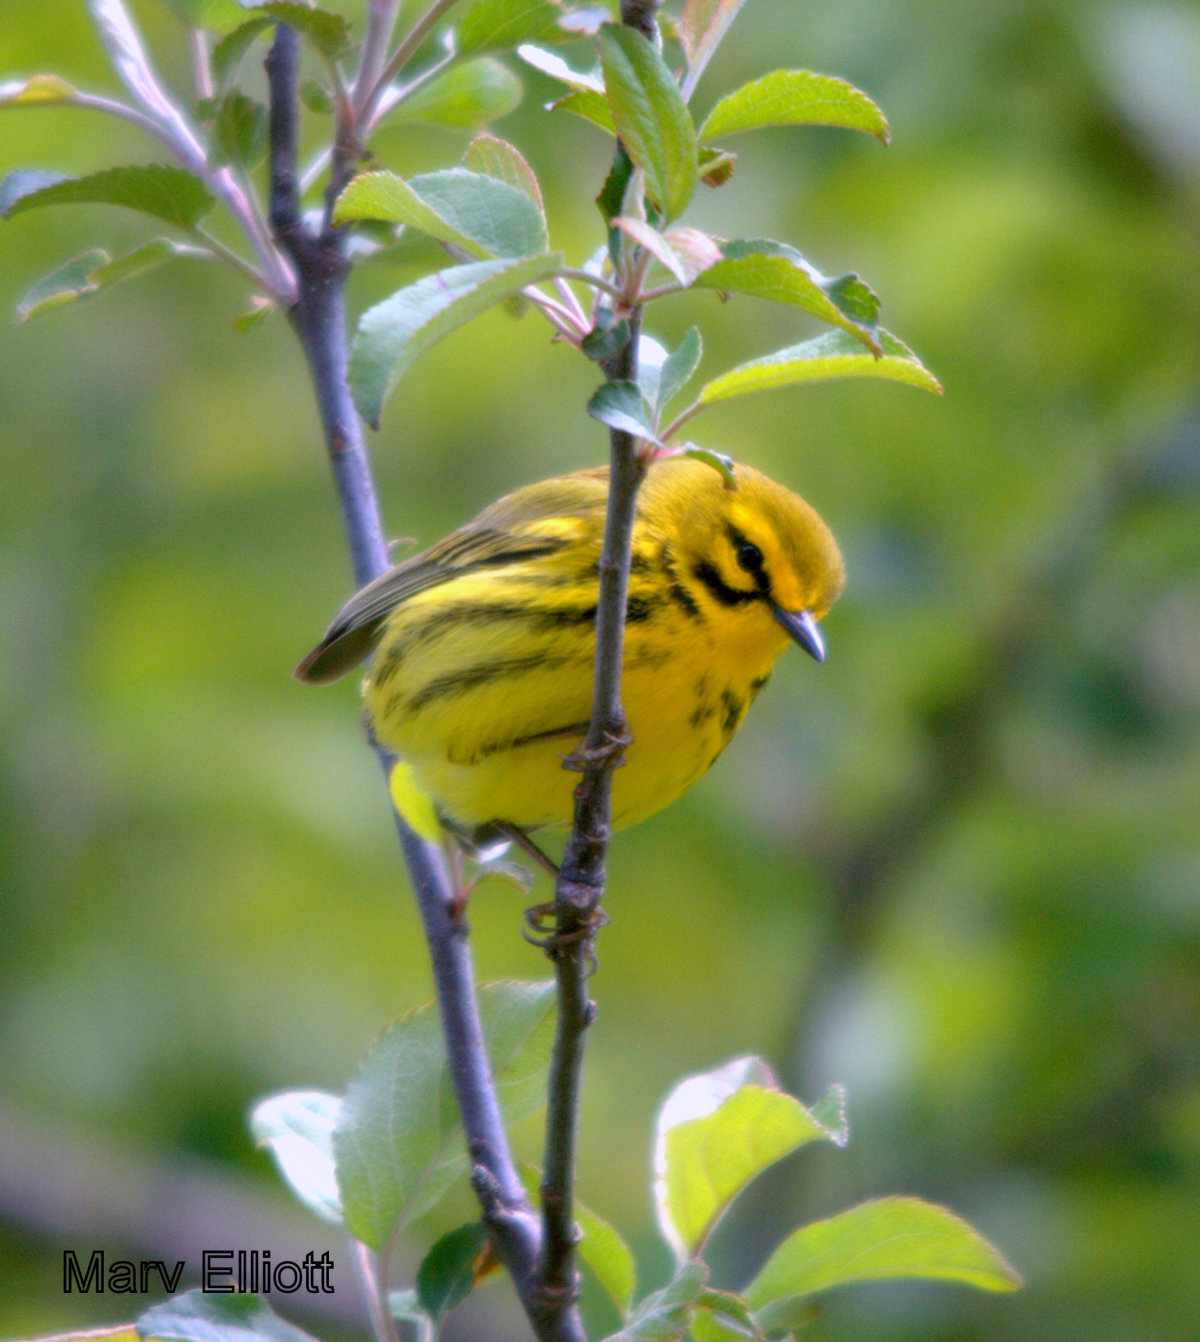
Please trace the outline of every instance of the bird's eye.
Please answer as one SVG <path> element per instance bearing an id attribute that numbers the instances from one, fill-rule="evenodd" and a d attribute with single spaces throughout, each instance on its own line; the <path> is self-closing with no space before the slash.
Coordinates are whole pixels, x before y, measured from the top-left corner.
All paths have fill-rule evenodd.
<path id="1" fill-rule="evenodd" d="M 751 542 L 741 541 L 737 549 L 737 559 L 740 566 L 750 573 L 757 573 L 762 570 L 764 559 L 761 550 Z"/>

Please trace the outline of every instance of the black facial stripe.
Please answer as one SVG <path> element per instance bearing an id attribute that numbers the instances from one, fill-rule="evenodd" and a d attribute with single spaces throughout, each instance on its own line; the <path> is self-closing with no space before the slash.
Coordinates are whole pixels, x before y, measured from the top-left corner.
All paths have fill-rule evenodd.
<path id="1" fill-rule="evenodd" d="M 711 563 L 704 561 L 694 565 L 693 574 L 708 590 L 717 602 L 728 607 L 735 607 L 754 601 L 763 599 L 764 594 L 760 589 L 747 590 L 730 587 Z"/>

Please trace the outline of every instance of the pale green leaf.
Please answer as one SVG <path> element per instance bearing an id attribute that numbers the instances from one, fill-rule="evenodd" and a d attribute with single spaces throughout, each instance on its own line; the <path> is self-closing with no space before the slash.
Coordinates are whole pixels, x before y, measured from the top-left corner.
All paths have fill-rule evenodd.
<path id="1" fill-rule="evenodd" d="M 807 71 L 780 70 L 766 75 L 722 98 L 710 112 L 698 133 L 700 140 L 706 141 L 751 129 L 774 125 L 815 124 L 859 130 L 874 135 L 886 145 L 890 135 L 888 123 L 878 106 L 865 94 L 845 81 Z"/>
<path id="2" fill-rule="evenodd" d="M 238 26 L 244 18 L 246 8 L 237 0 L 167 0 L 181 21 L 192 27 L 209 29 L 219 32 L 226 32 Z"/>
<path id="3" fill-rule="evenodd" d="M 859 340 L 845 332 L 835 331 L 738 366 L 715 378 L 704 386 L 696 403 L 698 409 L 737 397 L 778 388 L 839 378 L 866 377 L 887 379 L 941 393 L 941 385 L 905 344 L 881 328 L 877 333 L 882 356 L 876 357 L 863 348 Z"/>
<path id="4" fill-rule="evenodd" d="M 155 216 L 184 229 L 191 229 L 212 209 L 215 202 L 205 186 L 191 174 L 175 167 L 159 165 L 114 167 L 79 178 L 65 178 L 28 171 L 10 174 L 0 186 L 0 210 L 8 216 L 41 206 L 74 203 L 94 203 L 123 206 Z M 50 183 L 37 187 L 38 176 Z M 23 180 L 14 187 L 9 187 L 19 175 Z"/>
<path id="5" fill-rule="evenodd" d="M 365 173 L 351 182 L 339 198 L 334 217 L 337 224 L 357 219 L 376 219 L 405 224 L 481 258 L 529 256 L 544 251 L 547 244 L 546 224 L 539 208 L 525 191 L 489 176 L 458 168 L 415 177 L 408 182 L 388 172 Z"/>
<path id="6" fill-rule="evenodd" d="M 340 1113 L 341 1101 L 339 1096 L 317 1091 L 294 1091 L 268 1097 L 257 1104 L 251 1113 L 250 1128 L 256 1143 L 269 1149 L 286 1182 L 301 1201 L 320 1218 L 332 1224 L 342 1224 L 343 1218 L 334 1160 L 333 1135 Z"/>
<path id="7" fill-rule="evenodd" d="M 616 130 L 632 162 L 643 169 L 647 195 L 668 221 L 678 216 L 692 199 L 697 181 L 697 144 L 694 126 L 674 78 L 653 45 L 640 33 L 626 26 L 607 24 L 601 28 L 600 49 L 606 94 Z"/>
<path id="8" fill-rule="evenodd" d="M 558 20 L 561 14 L 559 6 L 551 0 L 475 0 L 474 4 L 467 10 L 457 30 L 458 51 L 464 54 L 500 49 L 510 49 L 522 43 L 551 40 L 567 36 L 558 30 Z"/>
<path id="9" fill-rule="evenodd" d="M 680 24 L 680 40 L 687 58 L 688 70 L 684 86 L 685 97 L 689 97 L 719 43 L 745 0 L 687 0 Z"/>
<path id="10" fill-rule="evenodd" d="M 663 365 L 656 401 L 656 410 L 660 413 L 665 407 L 682 389 L 695 373 L 700 361 L 703 348 L 699 330 L 695 327 L 691 327 L 677 348 L 669 354 Z"/>
<path id="11" fill-rule="evenodd" d="M 801 1227 L 782 1242 L 744 1293 L 765 1333 L 786 1331 L 797 1303 L 817 1292 L 855 1281 L 907 1278 L 943 1279 L 991 1291 L 1012 1291 L 1021 1285 L 1019 1276 L 996 1249 L 965 1222 L 942 1207 L 908 1197 L 891 1197 L 862 1204 L 833 1217 Z"/>
<path id="12" fill-rule="evenodd" d="M 547 110 L 560 110 L 569 112 L 594 125 L 612 135 L 616 133 L 611 111 L 608 102 L 603 95 L 587 90 L 575 90 L 547 105 Z"/>
<path id="13" fill-rule="evenodd" d="M 508 114 L 519 105 L 522 95 L 522 84 L 501 62 L 489 57 L 483 57 L 453 66 L 398 103 L 387 114 L 389 120 L 476 131 Z"/>
<path id="14" fill-rule="evenodd" d="M 664 1110 L 666 1121 L 660 1118 L 655 1154 L 655 1195 L 660 1227 L 680 1260 L 694 1257 L 729 1204 L 746 1185 L 769 1166 L 811 1140 L 828 1139 L 830 1134 L 800 1101 L 776 1089 L 748 1083 L 738 1088 L 710 1112 L 678 1122 L 670 1122 L 671 1110 Z"/>
<path id="15" fill-rule="evenodd" d="M 604 384 L 591 397 L 586 408 L 589 415 L 611 428 L 626 432 L 657 443 L 653 424 L 640 388 L 632 381 L 615 380 Z"/>
<path id="16" fill-rule="evenodd" d="M 448 1073 L 440 1019 L 434 1007 L 424 1007 L 402 1018 L 386 1032 L 361 1065 L 344 1098 L 333 1140 L 339 1192 L 347 1228 L 356 1238 L 379 1249 L 396 1229 L 433 1206 L 468 1166 L 458 1114 Z M 549 1061 L 554 984 L 491 984 L 479 993 L 485 1038 L 501 1103 L 510 1122 L 540 1100 L 540 1075 Z"/>
<path id="17" fill-rule="evenodd" d="M 144 1339 L 171 1339 L 177 1342 L 313 1342 L 311 1335 L 279 1317 L 260 1296 L 241 1293 L 222 1293 L 195 1289 L 176 1296 L 146 1311 L 136 1322 L 137 1333 Z"/>
<path id="18" fill-rule="evenodd" d="M 473 172 L 483 174 L 523 191 L 533 200 L 544 217 L 543 199 L 535 173 L 526 160 L 514 146 L 496 136 L 485 134 L 478 136 L 469 143 L 464 155 L 463 166 Z"/>
<path id="19" fill-rule="evenodd" d="M 15 320 L 19 324 L 32 317 L 100 292 L 104 289 L 147 272 L 176 257 L 199 254 L 160 237 L 151 241 L 114 260 L 102 249 L 94 249 L 71 260 L 39 280 L 22 297 L 15 307 Z"/>
<path id="20" fill-rule="evenodd" d="M 640 1301 L 621 1330 L 608 1338 L 605 1342 L 671 1342 L 682 1337 L 692 1323 L 697 1302 L 703 1294 L 709 1271 L 703 1263 L 691 1262 L 682 1265 L 670 1283 L 663 1289 L 652 1293 Z"/>

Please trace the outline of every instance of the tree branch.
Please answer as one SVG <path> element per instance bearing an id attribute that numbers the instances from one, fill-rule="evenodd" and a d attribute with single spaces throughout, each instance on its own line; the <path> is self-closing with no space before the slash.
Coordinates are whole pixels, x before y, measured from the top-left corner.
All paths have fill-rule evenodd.
<path id="1" fill-rule="evenodd" d="M 587 1029 L 596 1011 L 586 992 L 597 930 L 604 920 L 599 908 L 606 882 L 605 863 L 610 836 L 612 771 L 620 765 L 629 734 L 620 696 L 624 633 L 636 498 L 644 472 L 634 436 L 622 430 L 610 431 L 610 483 L 599 575 L 592 709 L 587 735 L 576 757 L 583 776 L 575 792 L 575 815 L 556 886 L 555 927 L 547 948 L 557 964 L 558 1015 L 550 1075 L 542 1195 L 542 1254 L 538 1271 L 540 1293 L 548 1308 L 567 1309 L 579 1293 L 575 1267 L 574 1178 L 580 1082 Z M 629 313 L 630 336 L 626 346 L 603 367 L 608 380 L 636 380 L 641 306 Z M 622 0 L 622 22 L 654 37 L 657 0 Z"/>
<path id="2" fill-rule="evenodd" d="M 389 561 L 361 425 L 348 387 L 345 294 L 348 269 L 341 232 L 324 223 L 316 233 L 302 219 L 297 162 L 298 44 L 294 31 L 280 24 L 266 62 L 270 97 L 270 221 L 279 245 L 292 257 L 299 276 L 299 297 L 288 314 L 309 363 L 351 553 L 356 583 L 362 585 L 386 570 Z M 396 822 L 428 941 L 451 1076 L 474 1169 L 472 1177 L 498 1257 L 508 1269 L 539 1336 L 549 1340 L 576 1336 L 560 1332 L 543 1332 L 531 1284 L 541 1236 L 510 1153 L 484 1044 L 465 925 L 455 913 L 454 889 L 439 848 L 414 834 L 397 814 Z M 376 745 L 386 775 L 395 760 Z M 334 185 L 338 171 L 335 150 Z"/>

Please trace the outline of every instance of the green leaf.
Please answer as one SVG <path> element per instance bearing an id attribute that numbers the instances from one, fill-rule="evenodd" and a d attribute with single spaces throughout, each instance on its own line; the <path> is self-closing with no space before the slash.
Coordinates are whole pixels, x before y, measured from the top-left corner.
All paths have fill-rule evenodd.
<path id="1" fill-rule="evenodd" d="M 603 95 L 587 90 L 576 90 L 548 104 L 547 110 L 563 110 L 574 114 L 612 135 L 616 133 L 609 105 Z"/>
<path id="2" fill-rule="evenodd" d="M 700 273 L 721 259 L 721 251 L 717 243 L 706 234 L 694 228 L 680 228 L 661 233 L 643 220 L 632 218 L 615 218 L 611 222 L 649 252 L 669 271 L 682 287 L 687 288 Z"/>
<path id="3" fill-rule="evenodd" d="M 465 13 L 457 32 L 458 50 L 462 55 L 497 49 L 511 49 L 524 42 L 550 40 L 567 36 L 557 28 L 561 10 L 552 0 L 477 0 Z"/>
<path id="4" fill-rule="evenodd" d="M 467 1167 L 458 1114 L 448 1074 L 439 1015 L 429 1005 L 407 1015 L 387 1031 L 361 1065 L 345 1096 L 333 1139 L 339 1192 L 348 1229 L 355 1237 L 378 1250 L 398 1228 L 432 1206 Z M 550 1056 L 554 983 L 501 983 L 484 988 L 479 995 L 485 1038 L 501 1103 L 510 1121 L 536 1106 L 541 1097 L 540 1077 Z"/>
<path id="5" fill-rule="evenodd" d="M 839 1147 L 847 1145 L 850 1139 L 849 1125 L 846 1109 L 846 1090 L 841 1084 L 835 1082 L 809 1109 L 810 1114 L 826 1131 L 831 1141 Z"/>
<path id="6" fill-rule="evenodd" d="M 582 340 L 580 348 L 585 357 L 601 364 L 612 358 L 623 350 L 631 338 L 631 327 L 628 317 L 616 318 L 610 308 L 600 308 L 596 314 L 594 327 Z"/>
<path id="7" fill-rule="evenodd" d="M 299 87 L 299 98 L 306 109 L 318 115 L 328 115 L 334 111 L 334 100 L 329 90 L 317 80 L 309 78 L 303 80 Z"/>
<path id="8" fill-rule="evenodd" d="M 320 1218 L 332 1224 L 342 1224 L 343 1217 L 334 1162 L 333 1135 L 340 1113 L 342 1100 L 338 1096 L 318 1091 L 294 1091 L 268 1097 L 257 1104 L 251 1113 L 250 1128 L 257 1145 L 268 1147 L 285 1181 L 301 1201 Z"/>
<path id="9" fill-rule="evenodd" d="M 703 387 L 696 403 L 697 410 L 736 397 L 782 387 L 833 379 L 859 377 L 883 378 L 941 393 L 942 386 L 906 345 L 885 330 L 878 329 L 878 339 L 882 357 L 876 357 L 864 350 L 859 340 L 845 332 L 835 331 L 738 366 L 715 378 Z"/>
<path id="10" fill-rule="evenodd" d="M 422 1309 L 436 1322 L 469 1295 L 475 1283 L 475 1264 L 489 1239 L 489 1232 L 481 1222 L 475 1221 L 462 1226 L 444 1235 L 436 1241 L 420 1265 L 417 1276 L 417 1296 Z"/>
<path id="11" fill-rule="evenodd" d="M 544 204 L 537 178 L 529 164 L 516 148 L 502 139 L 489 134 L 483 134 L 472 140 L 464 153 L 463 166 L 473 172 L 483 174 L 525 192 L 536 204 L 544 222 Z"/>
<path id="12" fill-rule="evenodd" d="M 35 207 L 72 203 L 95 203 L 124 206 L 155 216 L 184 229 L 191 229 L 213 208 L 214 200 L 202 183 L 189 173 L 174 167 L 158 165 L 116 167 L 79 178 L 62 178 L 48 182 L 52 175 L 26 171 L 9 174 L 0 185 L 0 211 L 8 217 Z M 40 176 L 46 184 L 38 187 L 35 180 Z"/>
<path id="13" fill-rule="evenodd" d="M 728 241 L 721 245 L 723 259 L 696 276 L 694 286 L 749 294 L 775 302 L 797 306 L 828 323 L 852 333 L 876 354 L 881 350 L 875 334 L 880 303 L 871 289 L 854 274 L 827 279 L 792 248 L 769 239 Z"/>
<path id="14" fill-rule="evenodd" d="M 65 104 L 73 103 L 79 92 L 71 85 L 57 76 L 46 74 L 39 74 L 27 78 L 15 80 L 0 84 L 0 107 Z"/>
<path id="15" fill-rule="evenodd" d="M 260 35 L 273 30 L 274 24 L 269 18 L 259 17 L 242 23 L 219 40 L 213 48 L 211 62 L 214 80 L 218 88 L 224 88 L 236 71 L 241 60 L 252 44 Z"/>
<path id="16" fill-rule="evenodd" d="M 182 22 L 192 27 L 224 32 L 236 27 L 244 20 L 245 8 L 236 0 L 167 0 Z"/>
<path id="17" fill-rule="evenodd" d="M 709 1270 L 703 1263 L 693 1262 L 682 1265 L 669 1284 L 661 1290 L 650 1294 L 639 1303 L 622 1329 L 605 1342 L 670 1342 L 683 1336 L 693 1321 L 696 1303 L 703 1293 Z"/>
<path id="18" fill-rule="evenodd" d="M 176 1339 L 180 1342 L 313 1342 L 311 1335 L 277 1316 L 262 1297 L 243 1293 L 228 1294 L 202 1291 L 197 1289 L 176 1296 L 148 1310 L 137 1320 L 136 1327 L 142 1339 Z"/>
<path id="19" fill-rule="evenodd" d="M 702 344 L 699 329 L 691 327 L 678 347 L 669 354 L 663 365 L 655 405 L 656 412 L 660 413 L 666 406 L 682 389 L 694 374 L 702 356 Z"/>
<path id="20" fill-rule="evenodd" d="M 717 1342 L 728 1337 L 739 1338 L 762 1339 L 763 1335 L 757 1325 L 744 1298 L 732 1292 L 719 1291 L 706 1287 L 697 1302 L 698 1312 L 692 1324 L 692 1332 L 695 1342 Z"/>
<path id="21" fill-rule="evenodd" d="M 339 198 L 334 217 L 337 224 L 356 219 L 380 219 L 409 225 L 442 241 L 459 247 L 480 258 L 530 256 L 544 251 L 548 242 L 545 221 L 540 209 L 525 191 L 493 178 L 461 167 L 419 176 L 407 182 L 388 172 L 367 173 L 353 180 Z"/>
<path id="22" fill-rule="evenodd" d="M 674 1090 L 659 1115 L 655 1154 L 655 1200 L 660 1229 L 681 1261 L 695 1256 L 730 1203 L 763 1170 L 807 1142 L 832 1136 L 799 1101 L 777 1089 L 772 1083 L 737 1081 L 757 1068 L 760 1076 L 769 1075 L 755 1059 L 734 1062 L 713 1073 L 688 1079 Z"/>
<path id="23" fill-rule="evenodd" d="M 617 380 L 603 384 L 591 397 L 586 408 L 589 415 L 611 428 L 626 432 L 653 442 L 658 441 L 641 391 L 637 384 L 630 381 Z"/>
<path id="24" fill-rule="evenodd" d="M 619 25 L 605 24 L 600 31 L 600 53 L 606 93 L 615 127 L 632 161 L 644 170 L 647 195 L 668 221 L 678 216 L 692 199 L 697 181 L 697 146 L 695 128 L 673 77 L 653 45 L 638 31 Z"/>
<path id="25" fill-rule="evenodd" d="M 353 34 L 348 20 L 342 15 L 293 0 L 267 0 L 269 2 L 246 7 L 244 14 L 265 16 L 276 22 L 286 23 L 304 37 L 315 50 L 328 59 L 334 60 L 347 53 L 353 44 Z"/>
<path id="26" fill-rule="evenodd" d="M 249 168 L 255 167 L 264 158 L 268 144 L 268 115 L 266 107 L 238 91 L 230 91 L 220 100 L 214 126 L 216 144 L 221 160 L 239 163 Z"/>
<path id="27" fill-rule="evenodd" d="M 523 44 L 517 48 L 517 55 L 526 63 L 543 73 L 566 84 L 573 89 L 597 94 L 604 97 L 604 82 L 597 72 L 580 72 L 575 70 L 557 53 L 545 50 L 533 44 Z"/>
<path id="28" fill-rule="evenodd" d="M 688 97 L 691 93 L 725 33 L 745 0 L 687 0 L 680 25 L 680 41 L 688 61 L 688 72 L 684 87 Z"/>
<path id="29" fill-rule="evenodd" d="M 450 67 L 446 72 L 420 87 L 387 113 L 390 120 L 476 131 L 514 110 L 522 100 L 521 82 L 500 62 L 487 56 Z"/>
<path id="30" fill-rule="evenodd" d="M 681 453 L 684 457 L 701 461 L 721 475 L 726 489 L 735 491 L 738 487 L 735 462 L 729 455 L 691 444 L 687 444 Z"/>
<path id="31" fill-rule="evenodd" d="M 15 307 L 15 320 L 19 324 L 31 317 L 92 295 L 104 289 L 144 273 L 171 259 L 188 253 L 167 239 L 156 239 L 115 260 L 101 249 L 93 249 L 71 260 L 39 280 L 22 297 Z"/>
<path id="32" fill-rule="evenodd" d="M 946 1209 L 913 1198 L 891 1197 L 861 1204 L 836 1216 L 799 1228 L 778 1247 L 744 1293 L 765 1333 L 788 1331 L 796 1306 L 814 1293 L 854 1281 L 908 1278 L 952 1280 L 988 1291 L 1012 1291 L 1021 1285 L 1020 1277 L 995 1248 L 966 1223 Z"/>
<path id="33" fill-rule="evenodd" d="M 890 129 L 882 111 L 867 95 L 843 80 L 806 71 L 780 70 L 766 75 L 719 99 L 698 132 L 699 139 L 705 141 L 747 130 L 774 125 L 817 124 L 859 130 L 874 135 L 885 144 L 889 143 Z"/>
<path id="34" fill-rule="evenodd" d="M 34 169 L 14 169 L 7 174 L 0 181 L 0 216 L 8 217 L 14 207 L 22 198 L 54 185 L 72 180 L 67 175 L 50 170 Z"/>

